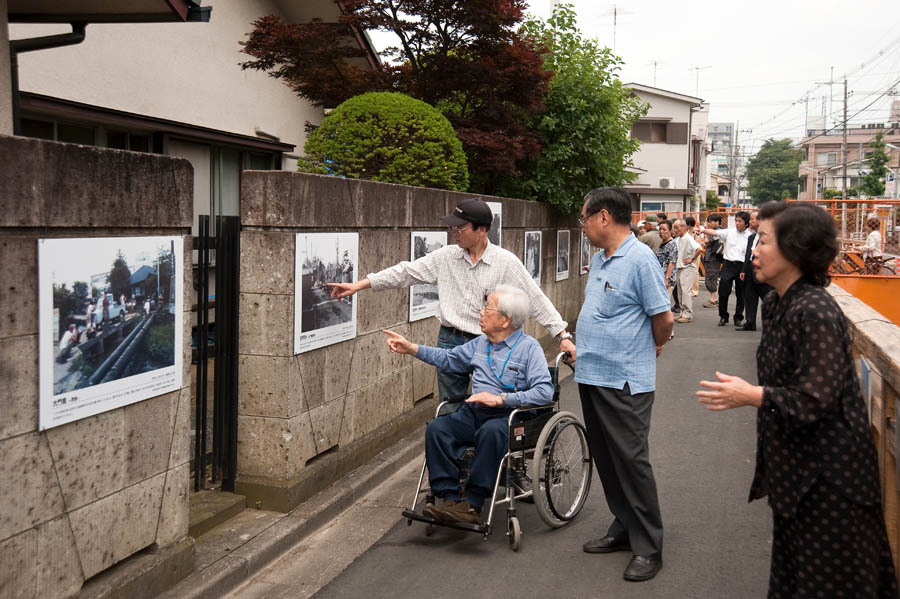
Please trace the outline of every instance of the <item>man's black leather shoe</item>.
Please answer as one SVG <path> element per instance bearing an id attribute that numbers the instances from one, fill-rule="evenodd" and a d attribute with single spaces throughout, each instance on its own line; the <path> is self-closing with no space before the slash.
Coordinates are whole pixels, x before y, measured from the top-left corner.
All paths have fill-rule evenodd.
<path id="1" fill-rule="evenodd" d="M 728 318 L 720 318 L 719 323 L 718 321 L 718 326 L 724 326 L 728 324 Z"/>
<path id="2" fill-rule="evenodd" d="M 745 324 L 743 326 L 737 327 L 737 330 L 742 331 L 756 331 L 756 329 L 755 325 Z"/>
<path id="3" fill-rule="evenodd" d="M 662 567 L 662 561 L 661 557 L 648 557 L 635 555 L 631 559 L 624 572 L 623 578 L 628 581 L 636 582 L 649 580 L 656 576 L 656 575 Z"/>
<path id="4" fill-rule="evenodd" d="M 744 322 L 745 321 L 741 318 L 735 318 L 733 321 L 735 327 L 740 327 Z"/>
<path id="5" fill-rule="evenodd" d="M 608 535 L 601 538 L 590 540 L 583 545 L 583 551 L 587 553 L 608 553 L 622 551 L 631 551 L 630 544 L 627 539 L 619 539 Z"/>

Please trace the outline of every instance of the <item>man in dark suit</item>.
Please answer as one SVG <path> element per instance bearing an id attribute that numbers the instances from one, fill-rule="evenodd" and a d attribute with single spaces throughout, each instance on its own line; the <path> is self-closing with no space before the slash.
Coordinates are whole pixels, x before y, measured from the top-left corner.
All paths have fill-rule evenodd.
<path id="1" fill-rule="evenodd" d="M 757 281 L 752 265 L 752 253 L 758 241 L 758 229 L 759 225 L 758 212 L 754 211 L 750 216 L 749 228 L 751 233 L 748 239 L 742 271 L 739 277 L 743 282 L 744 304 L 746 320 L 744 324 L 736 329 L 742 331 L 755 331 L 759 299 L 765 296 L 772 288 L 768 285 Z"/>

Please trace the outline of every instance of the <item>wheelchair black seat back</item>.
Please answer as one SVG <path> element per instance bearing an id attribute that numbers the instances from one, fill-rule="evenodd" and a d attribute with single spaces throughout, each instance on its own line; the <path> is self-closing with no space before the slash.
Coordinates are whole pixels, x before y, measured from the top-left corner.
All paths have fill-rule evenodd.
<path id="1" fill-rule="evenodd" d="M 414 520 L 426 523 L 426 534 L 431 535 L 436 525 L 482 533 L 485 539 L 491 534 L 494 508 L 506 505 L 506 531 L 510 547 L 515 551 L 520 547 L 521 530 L 516 511 L 516 502 L 532 498 L 540 518 L 551 528 L 560 528 L 576 517 L 585 503 L 591 484 L 591 460 L 584 426 L 573 413 L 559 410 L 559 365 L 566 353 L 560 353 L 549 368 L 554 391 L 552 403 L 542 406 L 527 406 L 513 410 L 508 416 L 508 448 L 499 465 L 492 496 L 486 500 L 483 511 L 487 511 L 487 517 L 478 525 L 463 523 L 438 521 L 423 514 L 416 506 L 435 502 L 435 497 L 427 485 L 426 464 L 422 466 L 412 506 L 402 512 L 410 526 Z M 511 483 L 517 471 L 524 472 L 529 460 L 534 481 L 532 490 L 522 491 Z M 436 419 L 453 411 L 466 397 L 443 400 L 436 410 Z M 461 488 L 465 489 L 465 480 L 461 480 Z M 465 464 L 461 464 L 461 472 L 465 472 Z M 420 502 L 422 494 L 425 500 Z"/>

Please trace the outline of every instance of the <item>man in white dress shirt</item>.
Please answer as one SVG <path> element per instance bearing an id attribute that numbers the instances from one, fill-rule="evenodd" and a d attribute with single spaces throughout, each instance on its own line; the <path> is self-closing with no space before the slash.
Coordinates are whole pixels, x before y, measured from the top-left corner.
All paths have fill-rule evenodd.
<path id="1" fill-rule="evenodd" d="M 727 325 L 729 321 L 728 302 L 733 283 L 736 298 L 733 322 L 736 327 L 743 325 L 744 303 L 744 296 L 743 283 L 740 278 L 743 267 L 747 244 L 750 233 L 748 229 L 750 218 L 749 212 L 740 211 L 735 214 L 735 228 L 713 229 L 703 229 L 703 233 L 709 236 L 717 236 L 725 245 L 723 257 L 724 261 L 719 282 L 719 295 L 718 306 L 720 318 L 718 325 L 723 326 Z"/>

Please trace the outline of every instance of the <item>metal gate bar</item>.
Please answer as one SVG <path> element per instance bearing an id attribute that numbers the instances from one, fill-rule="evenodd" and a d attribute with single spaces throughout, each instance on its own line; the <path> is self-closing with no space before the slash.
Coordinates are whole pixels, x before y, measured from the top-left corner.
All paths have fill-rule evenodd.
<path id="1" fill-rule="evenodd" d="M 207 415 L 208 393 L 207 389 L 208 369 L 209 274 L 210 264 L 210 215 L 199 215 L 199 235 L 195 240 L 199 252 L 198 267 L 198 322 L 197 345 L 198 354 L 197 365 L 195 433 L 194 488 L 195 492 L 200 491 L 205 473 L 207 436 Z"/>
<path id="2" fill-rule="evenodd" d="M 216 226 L 216 253 L 217 259 L 215 288 L 216 292 L 216 333 L 215 356 L 216 372 L 214 384 L 214 414 L 215 422 L 213 432 L 215 462 L 213 466 L 213 478 L 217 480 L 221 477 L 223 490 L 233 492 L 236 473 L 238 410 L 238 316 L 240 237 L 240 219 L 236 216 L 218 216 Z"/>

